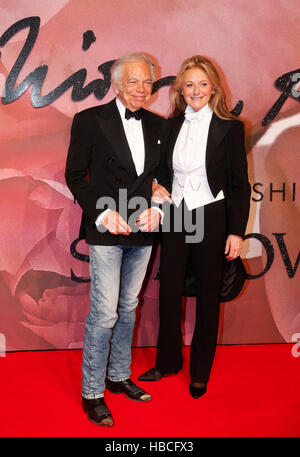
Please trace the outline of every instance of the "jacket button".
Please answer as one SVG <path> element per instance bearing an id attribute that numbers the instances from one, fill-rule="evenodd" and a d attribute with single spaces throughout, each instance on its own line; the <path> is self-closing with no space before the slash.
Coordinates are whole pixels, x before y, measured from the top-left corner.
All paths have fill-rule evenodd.
<path id="1" fill-rule="evenodd" d="M 109 163 L 112 163 L 114 160 L 111 156 L 108 160 Z"/>
<path id="2" fill-rule="evenodd" d="M 116 182 L 117 185 L 120 185 L 121 184 L 121 180 L 119 179 L 117 179 Z"/>

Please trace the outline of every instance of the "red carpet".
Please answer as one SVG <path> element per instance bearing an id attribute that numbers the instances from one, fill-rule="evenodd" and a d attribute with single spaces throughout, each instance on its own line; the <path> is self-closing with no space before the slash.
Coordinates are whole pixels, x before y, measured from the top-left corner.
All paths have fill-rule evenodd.
<path id="1" fill-rule="evenodd" d="M 188 366 L 189 348 L 185 348 L 184 353 L 185 362 L 183 371 L 176 376 L 164 378 L 159 382 L 140 384 L 152 394 L 153 400 L 146 404 L 130 401 L 122 395 L 106 394 L 106 400 L 113 414 L 116 424 L 110 429 L 99 427 L 88 421 L 81 408 L 80 397 L 81 375 L 81 350 L 38 352 L 10 353 L 0 359 L 1 374 L 0 381 L 1 392 L 0 435 L 4 437 L 28 437 L 32 436 L 65 437 L 103 436 L 108 437 L 199 437 L 207 436 L 232 437 L 300 437 L 299 413 L 300 409 L 300 358 L 293 357 L 291 352 L 292 344 L 274 345 L 218 346 L 213 370 L 207 394 L 196 401 L 188 393 Z M 132 379 L 136 381 L 137 376 L 154 364 L 155 350 L 152 348 L 138 348 L 133 350 Z"/>

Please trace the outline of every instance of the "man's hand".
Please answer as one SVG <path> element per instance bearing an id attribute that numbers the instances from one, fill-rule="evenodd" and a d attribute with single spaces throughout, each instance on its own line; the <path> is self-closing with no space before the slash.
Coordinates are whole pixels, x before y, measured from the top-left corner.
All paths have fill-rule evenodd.
<path id="1" fill-rule="evenodd" d="M 243 241 L 242 237 L 234 235 L 229 235 L 227 238 L 225 247 L 225 251 L 226 259 L 229 261 L 234 259 L 237 258 L 240 254 L 242 247 Z"/>
<path id="2" fill-rule="evenodd" d="M 125 221 L 120 215 L 117 211 L 110 210 L 105 216 L 102 221 L 102 224 L 110 233 L 115 234 L 129 235 L 130 232 L 131 234 L 131 229 L 127 223 Z"/>
<path id="3" fill-rule="evenodd" d="M 139 228 L 142 231 L 151 232 L 155 230 L 158 226 L 160 221 L 161 216 L 159 212 L 156 210 L 152 208 L 145 210 L 141 213 L 136 222 L 136 224 Z"/>
<path id="4" fill-rule="evenodd" d="M 171 203 L 172 201 L 170 197 L 170 194 L 165 187 L 153 181 L 152 184 L 152 200 L 156 203 L 160 204 L 164 202 L 165 201 L 167 201 Z"/>

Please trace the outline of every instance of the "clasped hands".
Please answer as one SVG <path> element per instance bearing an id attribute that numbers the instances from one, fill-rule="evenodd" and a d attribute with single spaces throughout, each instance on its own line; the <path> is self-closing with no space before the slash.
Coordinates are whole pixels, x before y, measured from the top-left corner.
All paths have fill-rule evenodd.
<path id="1" fill-rule="evenodd" d="M 102 224 L 110 233 L 115 234 L 129 235 L 132 231 L 130 227 L 117 211 L 111 210 L 110 209 L 102 220 Z M 158 227 L 161 217 L 161 215 L 156 209 L 150 208 L 145 210 L 141 213 L 137 219 L 136 224 L 141 231 L 150 232 L 154 231 Z M 161 203 L 164 201 L 171 201 L 170 195 L 166 189 L 162 186 L 157 183 L 153 182 L 152 187 L 152 197 L 153 201 L 157 203 Z"/>
<path id="2" fill-rule="evenodd" d="M 130 227 L 117 211 L 109 210 L 105 216 L 102 221 L 102 224 L 110 233 L 115 234 L 129 235 L 132 231 Z M 161 216 L 159 212 L 152 208 L 143 211 L 136 220 L 136 224 L 141 231 L 150 232 L 154 231 L 158 227 L 160 220 Z"/>

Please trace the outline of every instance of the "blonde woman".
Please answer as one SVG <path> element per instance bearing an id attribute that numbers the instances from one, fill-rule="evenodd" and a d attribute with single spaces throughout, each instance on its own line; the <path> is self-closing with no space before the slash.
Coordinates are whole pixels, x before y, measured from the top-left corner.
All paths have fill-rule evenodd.
<path id="1" fill-rule="evenodd" d="M 250 186 L 248 180 L 246 155 L 244 145 L 244 125 L 229 112 L 226 104 L 224 91 L 217 71 L 211 61 L 204 57 L 196 55 L 184 61 L 171 88 L 170 97 L 173 108 L 173 117 L 169 119 L 169 134 L 164 153 L 164 161 L 158 176 L 158 183 L 153 186 L 154 196 L 159 199 L 173 201 L 170 206 L 171 218 L 170 230 L 162 230 L 161 237 L 160 284 L 160 325 L 155 366 L 138 378 L 144 381 L 152 381 L 159 380 L 165 375 L 178 372 L 182 367 L 181 300 L 184 288 L 188 261 L 190 257 L 194 267 L 197 284 L 196 319 L 190 354 L 190 393 L 194 399 L 201 397 L 206 391 L 216 348 L 219 318 L 219 299 L 225 262 L 236 258 L 240 253 L 249 212 Z M 199 230 L 199 225 L 203 224 L 203 239 L 195 242 L 187 240 L 187 225 L 183 222 L 183 229 L 179 231 L 175 226 L 175 214 L 179 212 L 185 220 L 191 220 Z M 226 151 L 229 151 L 232 189 L 230 218 L 227 217 L 226 197 L 228 189 Z"/>

